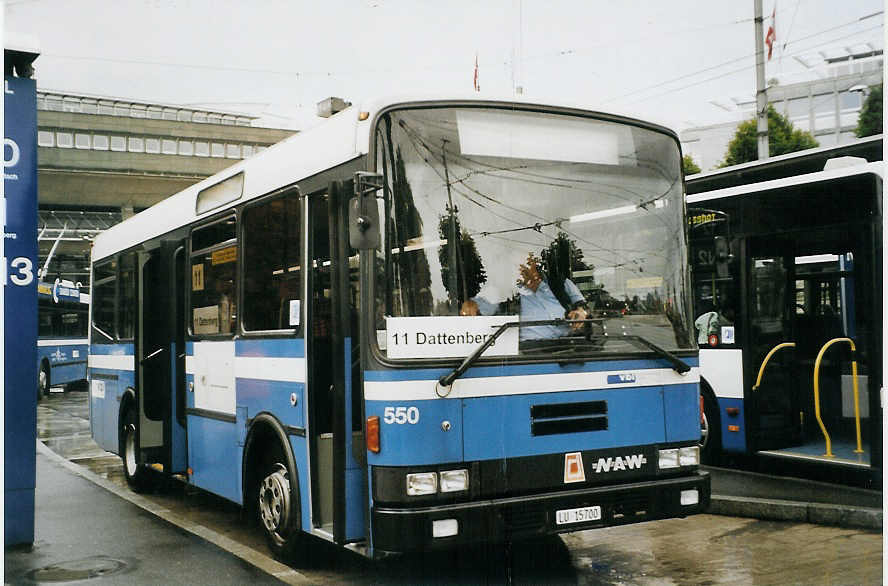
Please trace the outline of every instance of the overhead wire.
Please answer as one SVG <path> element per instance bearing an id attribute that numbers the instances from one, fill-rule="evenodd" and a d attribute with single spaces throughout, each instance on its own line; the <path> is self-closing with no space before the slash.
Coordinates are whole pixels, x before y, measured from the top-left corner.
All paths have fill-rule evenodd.
<path id="1" fill-rule="evenodd" d="M 671 89 L 649 96 L 635 100 L 635 102 L 645 101 L 657 98 L 674 92 L 683 90 L 725 77 L 750 70 L 753 66 L 746 65 L 746 66 L 736 69 L 727 72 L 676 88 Z M 797 55 L 834 42 L 853 36 L 874 30 L 883 28 L 879 25 L 836 38 L 824 42 L 805 49 L 789 56 Z M 623 97 L 631 97 L 630 93 Z M 664 85 L 669 82 L 664 82 Z"/>
<path id="2" fill-rule="evenodd" d="M 526 210 L 509 206 L 460 180 L 455 180 L 450 184 L 454 192 L 481 207 L 491 214 L 517 226 L 517 227 L 497 232 L 479 230 L 469 231 L 470 236 L 479 235 L 483 237 L 511 232 L 534 230 L 542 234 L 542 227 L 558 226 L 559 230 L 578 241 L 587 244 L 597 250 L 610 253 L 614 258 L 594 257 L 611 264 L 615 258 L 623 258 L 625 262 L 619 263 L 619 266 L 638 264 L 624 256 L 625 252 L 593 242 L 561 226 L 567 220 L 559 217 L 554 220 L 538 216 Z M 418 132 L 402 119 L 398 124 L 408 138 L 416 153 L 442 181 L 448 181 L 432 162 L 443 164 L 438 158 L 437 153 Z M 514 219 L 505 217 L 495 212 L 487 206 L 469 197 L 454 186 L 456 182 L 490 202 L 530 216 L 538 221 L 532 224 L 524 225 Z M 676 178 L 664 192 L 656 197 L 645 201 L 633 203 L 646 211 L 650 205 L 660 200 L 673 189 L 678 179 Z M 668 229 L 669 227 L 664 218 L 654 215 Z M 572 186 L 560 184 L 552 185 L 563 188 L 573 188 Z M 461 153 L 453 153 L 453 157 L 462 157 Z M 428 155 L 424 155 L 420 150 L 420 146 Z M 497 174 L 498 179 L 506 178 Z M 548 237 L 557 237 L 557 233 Z M 662 256 L 650 251 L 655 256 Z M 471 171 L 470 167 L 463 167 Z M 473 162 L 470 158 L 465 159 Z M 501 168 L 497 170 L 508 170 Z"/>
<path id="3" fill-rule="evenodd" d="M 747 54 L 686 74 L 634 90 L 628 93 L 603 100 L 604 104 L 632 97 L 638 94 L 661 87 L 742 61 L 755 57 L 755 53 L 747 53 Z M 796 44 L 832 31 L 854 25 L 880 13 L 867 16 L 816 32 L 783 44 L 784 48 L 789 45 Z M 652 99 L 672 92 L 684 89 L 749 69 L 749 65 L 744 67 L 675 89 L 643 99 Z M 806 51 L 856 35 L 865 33 L 883 27 L 878 26 L 858 31 L 833 39 L 824 42 L 801 51 Z"/>

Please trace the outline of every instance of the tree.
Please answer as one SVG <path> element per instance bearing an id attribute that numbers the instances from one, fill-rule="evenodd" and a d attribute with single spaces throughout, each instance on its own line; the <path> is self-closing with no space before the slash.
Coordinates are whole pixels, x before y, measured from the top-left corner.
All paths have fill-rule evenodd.
<path id="1" fill-rule="evenodd" d="M 861 110 L 856 131 L 856 136 L 860 138 L 873 135 L 879 134 L 883 132 L 882 117 L 882 95 L 883 83 L 877 86 L 871 87 L 869 94 L 866 99 Z"/>
<path id="2" fill-rule="evenodd" d="M 696 163 L 693 159 L 691 155 L 684 155 L 682 159 L 682 165 L 683 171 L 685 175 L 690 175 L 700 173 L 701 169 Z"/>
<path id="3" fill-rule="evenodd" d="M 476 296 L 487 279 L 487 275 L 473 238 L 468 231 L 461 228 L 456 209 L 451 216 L 449 206 L 446 214 L 439 216 L 438 232 L 440 240 L 447 243 L 439 247 L 438 254 L 441 270 L 442 280 L 449 298 L 458 307 L 466 300 Z M 455 251 L 451 249 L 452 244 L 450 239 L 451 229 L 458 235 L 458 245 Z M 455 257 L 458 269 L 455 275 L 455 279 L 451 280 L 451 259 Z M 452 291 L 454 284 L 457 289 Z"/>
<path id="4" fill-rule="evenodd" d="M 809 132 L 795 129 L 790 121 L 776 111 L 770 104 L 767 111 L 768 120 L 769 156 L 775 156 L 812 148 L 820 145 Z M 729 144 L 724 161 L 719 167 L 734 165 L 757 160 L 757 122 L 754 118 L 743 122 L 739 125 L 734 137 Z"/>

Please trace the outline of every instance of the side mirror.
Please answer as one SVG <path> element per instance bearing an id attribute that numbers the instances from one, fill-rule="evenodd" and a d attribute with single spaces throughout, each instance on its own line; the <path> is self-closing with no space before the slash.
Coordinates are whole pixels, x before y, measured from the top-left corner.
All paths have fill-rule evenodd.
<path id="1" fill-rule="evenodd" d="M 379 213 L 376 198 L 376 192 L 383 187 L 383 180 L 380 174 L 364 172 L 356 172 L 354 179 L 354 196 L 350 199 L 348 208 L 349 242 L 351 247 L 357 250 L 376 249 L 379 244 Z"/>

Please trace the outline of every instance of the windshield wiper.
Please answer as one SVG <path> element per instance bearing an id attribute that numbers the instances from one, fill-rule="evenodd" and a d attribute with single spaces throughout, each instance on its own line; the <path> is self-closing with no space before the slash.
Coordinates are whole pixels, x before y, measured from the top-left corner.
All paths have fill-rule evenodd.
<path id="1" fill-rule="evenodd" d="M 614 339 L 626 339 L 637 342 L 641 345 L 650 349 L 669 362 L 674 370 L 680 374 L 684 374 L 691 370 L 691 366 L 677 357 L 673 354 L 642 337 L 637 335 L 623 335 Z"/>
<path id="2" fill-rule="evenodd" d="M 568 320 L 558 319 L 527 321 L 515 321 L 504 323 L 481 345 L 464 359 L 454 370 L 440 378 L 438 382 L 443 387 L 450 387 L 454 381 L 464 374 L 467 369 L 507 330 L 514 327 L 527 327 L 545 325 L 568 325 L 578 323 L 592 323 L 599 320 Z M 680 374 L 684 374 L 691 370 L 691 366 L 677 357 L 673 354 L 642 337 L 637 335 L 625 335 L 612 338 L 596 336 L 595 339 L 626 339 L 637 343 L 651 350 L 668 361 L 673 369 Z M 592 336 L 586 336 L 586 340 L 592 340 Z"/>
<path id="3" fill-rule="evenodd" d="M 470 354 L 452 371 L 448 374 L 441 377 L 438 382 L 442 387 L 450 387 L 456 379 L 460 377 L 496 340 L 500 336 L 507 330 L 514 327 L 524 327 L 544 325 L 568 325 L 576 320 L 567 320 L 558 318 L 558 319 L 527 321 L 513 321 L 502 324 L 486 341 Z"/>

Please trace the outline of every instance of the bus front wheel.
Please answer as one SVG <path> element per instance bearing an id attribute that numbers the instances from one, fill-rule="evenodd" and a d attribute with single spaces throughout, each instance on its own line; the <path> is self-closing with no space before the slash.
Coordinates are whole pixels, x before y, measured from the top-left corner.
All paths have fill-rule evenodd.
<path id="1" fill-rule="evenodd" d="M 701 462 L 704 464 L 714 465 L 718 463 L 721 451 L 721 428 L 717 401 L 713 393 L 709 390 L 708 386 L 701 385 L 701 392 L 702 402 L 700 452 Z"/>
<path id="2" fill-rule="evenodd" d="M 275 557 L 284 561 L 290 561 L 294 559 L 298 542 L 299 530 L 294 521 L 295 510 L 299 503 L 293 502 L 289 473 L 285 464 L 281 463 L 282 458 L 274 457 L 266 460 L 262 468 L 258 489 L 256 493 L 256 507 L 258 519 L 270 549 Z"/>
<path id="3" fill-rule="evenodd" d="M 152 486 L 151 469 L 139 462 L 138 451 L 136 445 L 136 416 L 133 409 L 129 409 L 123 419 L 121 434 L 121 456 L 123 463 L 125 479 L 128 485 L 134 492 L 140 493 L 147 492 Z"/>

